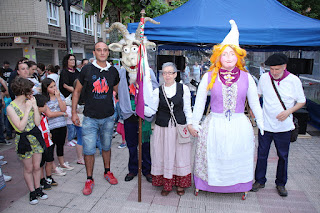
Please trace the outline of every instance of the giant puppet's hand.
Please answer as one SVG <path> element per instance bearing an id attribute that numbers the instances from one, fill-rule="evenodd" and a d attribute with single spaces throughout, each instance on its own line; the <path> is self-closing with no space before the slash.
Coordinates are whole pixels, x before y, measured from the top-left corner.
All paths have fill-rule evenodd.
<path id="1" fill-rule="evenodd" d="M 262 136 L 263 134 L 264 136 L 264 119 L 262 109 L 260 105 L 257 89 L 256 85 L 254 80 L 250 74 L 248 74 L 249 85 L 247 93 L 248 102 L 251 109 L 253 113 L 255 118 L 256 118 L 256 122 Z"/>

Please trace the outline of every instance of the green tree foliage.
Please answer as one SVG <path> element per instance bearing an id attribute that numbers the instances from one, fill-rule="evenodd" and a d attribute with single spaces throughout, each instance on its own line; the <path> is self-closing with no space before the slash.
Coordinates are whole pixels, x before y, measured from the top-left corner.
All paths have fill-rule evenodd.
<path id="1" fill-rule="evenodd" d="M 118 21 L 120 21 L 120 16 L 121 14 L 121 19 L 124 24 L 131 22 L 139 22 L 141 15 L 140 13 L 142 8 L 141 5 L 141 0 L 108 0 L 107 7 L 106 5 L 105 13 L 101 20 L 101 22 L 108 18 L 108 14 L 116 12 L 113 10 L 116 10 L 118 14 Z M 173 10 L 187 2 L 189 0 L 175 0 L 171 2 L 171 7 L 167 4 L 160 0 L 149 0 L 146 6 L 146 16 L 153 18 L 164 14 L 172 10 Z M 100 0 L 87 0 L 88 4 L 90 4 L 91 8 L 92 8 L 88 15 L 91 15 L 99 12 L 100 8 Z"/>
<path id="2" fill-rule="evenodd" d="M 320 1 L 318 0 L 278 0 L 280 3 L 289 8 L 301 14 L 312 18 L 319 19 L 320 19 Z"/>

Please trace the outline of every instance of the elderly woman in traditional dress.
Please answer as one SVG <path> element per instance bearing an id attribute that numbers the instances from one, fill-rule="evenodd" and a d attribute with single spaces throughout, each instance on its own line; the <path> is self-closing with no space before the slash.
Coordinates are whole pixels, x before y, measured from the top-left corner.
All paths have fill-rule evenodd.
<path id="1" fill-rule="evenodd" d="M 204 75 L 198 89 L 193 114 L 193 126 L 200 133 L 196 149 L 194 169 L 194 180 L 197 194 L 199 189 L 212 192 L 225 193 L 245 192 L 244 199 L 247 191 L 251 190 L 253 177 L 254 139 L 253 127 L 244 113 L 245 104 L 247 99 L 252 110 L 257 119 L 258 127 L 263 129 L 263 120 L 262 111 L 259 103 L 256 85 L 250 74 L 244 69 L 245 61 L 246 51 L 239 47 L 239 34 L 237 26 L 232 19 L 230 22 L 232 28 L 230 32 L 221 44 L 215 45 L 211 59 L 212 66 L 210 68 L 209 72 Z M 202 124 L 202 130 L 199 124 L 203 114 L 208 92 L 212 95 L 210 100 L 211 111 Z"/>
<path id="2" fill-rule="evenodd" d="M 177 129 L 174 120 L 176 119 L 178 124 L 188 124 L 187 127 L 191 134 L 196 135 L 196 131 L 192 128 L 192 116 L 190 94 L 189 88 L 185 85 L 176 82 L 177 70 L 175 64 L 168 62 L 162 65 L 162 72 L 164 80 L 164 85 L 154 90 L 155 106 L 158 106 L 154 130 L 151 142 L 151 152 L 152 166 L 151 170 L 152 178 L 152 185 L 157 186 L 163 186 L 163 189 L 161 193 L 162 196 L 167 196 L 172 190 L 173 185 L 177 187 L 177 194 L 181 196 L 185 193 L 184 188 L 191 186 L 191 157 L 192 143 L 179 143 L 177 136 Z M 167 98 L 174 115 L 175 119 L 171 115 L 169 107 L 166 98 Z"/>

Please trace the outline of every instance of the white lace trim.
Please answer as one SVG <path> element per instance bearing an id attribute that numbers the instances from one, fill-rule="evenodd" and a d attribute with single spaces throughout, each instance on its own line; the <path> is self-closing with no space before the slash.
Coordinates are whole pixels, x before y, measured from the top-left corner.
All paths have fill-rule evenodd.
<path id="1" fill-rule="evenodd" d="M 226 116 L 230 116 L 234 113 L 235 113 L 236 104 L 237 100 L 237 89 L 238 91 L 237 83 L 233 83 L 231 86 L 227 86 L 223 84 L 222 85 L 223 104 L 223 112 L 224 112 Z"/>

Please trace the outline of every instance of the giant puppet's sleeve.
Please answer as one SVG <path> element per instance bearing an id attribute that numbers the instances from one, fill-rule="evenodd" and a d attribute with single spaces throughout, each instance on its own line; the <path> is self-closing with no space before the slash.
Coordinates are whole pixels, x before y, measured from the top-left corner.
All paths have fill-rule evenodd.
<path id="1" fill-rule="evenodd" d="M 256 85 L 254 80 L 250 74 L 248 74 L 249 85 L 248 87 L 247 96 L 249 105 L 252 111 L 255 116 L 258 127 L 260 130 L 264 130 L 263 113 L 260 105 L 258 93 Z"/>
<path id="2" fill-rule="evenodd" d="M 207 98 L 207 93 L 208 93 L 207 89 L 208 83 L 208 73 L 205 73 L 203 76 L 201 81 L 198 87 L 195 104 L 193 109 L 192 122 L 193 126 L 196 127 L 199 125 L 200 121 L 202 118 L 205 107 L 206 102 Z"/>
<path id="3" fill-rule="evenodd" d="M 190 91 L 188 86 L 184 85 L 183 86 L 183 103 L 184 101 L 183 110 L 186 118 L 187 124 L 192 124 L 192 118 L 191 101 L 191 96 Z"/>
<path id="4" fill-rule="evenodd" d="M 146 117 L 150 117 L 156 114 L 158 106 L 159 98 L 159 94 L 158 96 L 154 95 L 154 90 L 159 87 L 159 85 L 157 81 L 154 73 L 152 69 L 150 68 L 150 79 L 144 78 L 144 90 L 143 88 L 144 95 L 144 99 L 145 105 L 144 110 L 144 114 Z"/>

